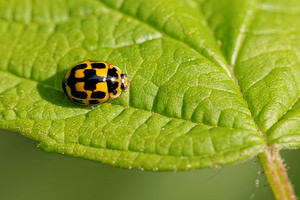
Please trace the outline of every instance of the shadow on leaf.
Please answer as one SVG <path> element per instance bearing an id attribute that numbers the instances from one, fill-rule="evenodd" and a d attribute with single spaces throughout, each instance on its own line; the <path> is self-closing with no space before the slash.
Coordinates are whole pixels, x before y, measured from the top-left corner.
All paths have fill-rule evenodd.
<path id="1" fill-rule="evenodd" d="M 62 82 L 64 74 L 65 76 L 66 71 L 67 70 L 60 72 L 45 80 L 37 85 L 37 90 L 40 94 L 41 98 L 49 102 L 58 106 L 70 108 L 83 108 L 90 109 L 87 107 L 78 105 L 73 102 L 67 97 L 63 91 L 62 86 Z"/>

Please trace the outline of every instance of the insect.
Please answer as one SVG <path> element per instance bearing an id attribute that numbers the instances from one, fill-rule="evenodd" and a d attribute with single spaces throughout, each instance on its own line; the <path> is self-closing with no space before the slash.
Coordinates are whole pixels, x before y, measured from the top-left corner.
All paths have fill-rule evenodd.
<path id="1" fill-rule="evenodd" d="M 71 100 L 78 104 L 83 105 L 89 106 L 96 105 L 107 102 L 109 99 L 113 99 L 117 97 L 121 94 L 122 90 L 127 90 L 130 82 L 128 77 L 126 74 L 122 74 L 119 68 L 106 62 L 100 61 L 95 61 L 87 60 L 77 64 L 68 70 L 63 80 L 62 86 L 65 93 Z"/>

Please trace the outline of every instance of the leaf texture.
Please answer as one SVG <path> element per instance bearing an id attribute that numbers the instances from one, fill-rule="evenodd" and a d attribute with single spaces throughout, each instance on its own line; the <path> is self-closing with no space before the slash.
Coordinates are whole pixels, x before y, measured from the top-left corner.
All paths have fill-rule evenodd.
<path id="1" fill-rule="evenodd" d="M 271 145 L 278 144 L 284 147 L 299 147 L 299 121 L 296 114 L 299 113 L 299 107 L 297 103 L 299 99 L 300 69 L 299 57 L 300 53 L 299 20 L 294 20 L 300 17 L 300 6 L 298 1 L 271 1 L 267 0 L 261 1 L 252 1 L 240 3 L 234 0 L 230 0 L 230 4 L 234 12 L 229 13 L 225 8 L 223 13 L 213 13 L 209 12 L 211 7 L 217 5 L 216 1 L 212 1 L 202 2 L 203 11 L 208 21 L 216 33 L 216 37 L 226 45 L 222 48 L 224 55 L 231 55 L 234 57 L 228 58 L 231 62 L 238 84 L 258 127 L 260 132 L 267 136 L 267 144 Z M 230 25 L 223 20 L 218 20 L 221 16 L 226 16 L 234 21 Z M 227 33 L 232 27 L 233 26 L 235 31 Z M 227 42 L 224 36 L 229 36 Z M 232 15 L 238 16 L 233 19 Z"/>
<path id="2" fill-rule="evenodd" d="M 16 131 L 39 142 L 39 147 L 45 151 L 61 153 L 90 159 L 126 168 L 142 168 L 150 170 L 176 170 L 209 167 L 237 162 L 252 157 L 261 151 L 266 144 L 282 143 L 286 147 L 299 146 L 297 104 L 299 81 L 296 76 L 300 71 L 298 62 L 299 50 L 299 38 L 295 27 L 280 22 L 297 23 L 292 18 L 299 13 L 292 1 L 284 7 L 280 5 L 281 1 L 271 2 L 244 1 L 239 11 L 236 6 L 239 0 L 220 4 L 216 1 L 205 1 L 145 0 L 141 1 L 127 0 L 105 0 L 25 1 L 17 0 L 9 1 L 1 0 L 0 5 L 0 84 L 0 127 Z M 131 86 L 128 92 L 122 94 L 120 99 L 115 99 L 96 107 L 80 107 L 69 101 L 62 91 L 61 82 L 64 75 L 71 66 L 85 59 L 103 60 L 118 66 L 130 76 Z M 287 126 L 291 127 L 289 133 L 285 131 Z M 238 17 L 232 17 L 230 13 L 236 13 Z M 262 135 L 267 135 L 267 142 L 263 139 Z"/>

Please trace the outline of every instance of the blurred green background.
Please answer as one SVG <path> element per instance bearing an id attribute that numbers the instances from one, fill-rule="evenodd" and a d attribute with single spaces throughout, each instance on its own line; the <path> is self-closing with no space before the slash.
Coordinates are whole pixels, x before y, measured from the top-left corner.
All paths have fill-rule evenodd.
<path id="1" fill-rule="evenodd" d="M 45 153 L 36 148 L 33 141 L 24 137 L 17 133 L 4 130 L 0 130 L 0 199 L 3 200 L 55 200 L 70 199 L 74 200 L 85 199 L 92 199 L 149 200 L 241 200 L 265 200 L 274 199 L 271 190 L 263 173 L 257 158 L 244 162 L 216 169 L 206 169 L 190 171 L 166 172 L 154 172 L 135 170 L 129 170 L 116 168 L 91 161 L 62 155 Z M 300 193 L 300 160 L 298 159 L 300 155 L 300 150 L 286 150 L 281 153 L 289 169 L 288 173 L 298 196 Z"/>

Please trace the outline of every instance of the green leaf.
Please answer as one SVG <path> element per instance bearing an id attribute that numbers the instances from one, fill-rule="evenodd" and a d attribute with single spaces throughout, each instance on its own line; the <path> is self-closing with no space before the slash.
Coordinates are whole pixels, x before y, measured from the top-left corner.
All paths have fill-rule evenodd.
<path id="1" fill-rule="evenodd" d="M 299 147 L 299 103 L 294 105 L 299 95 L 299 58 L 300 52 L 299 21 L 296 20 L 300 10 L 297 1 L 264 2 L 229 0 L 221 3 L 217 0 L 208 1 L 144 0 L 65 0 L 26 1 L 20 0 L 7 1 L 0 0 L 0 72 L 1 76 L 0 99 L 0 128 L 14 130 L 39 142 L 38 146 L 43 150 L 81 157 L 127 168 L 143 168 L 153 170 L 168 170 L 202 168 L 232 163 L 250 158 L 261 152 L 267 143 L 271 145 L 278 143 L 285 147 Z M 97 107 L 84 107 L 78 106 L 69 101 L 62 91 L 61 82 L 64 75 L 71 66 L 85 59 L 102 60 L 118 66 L 130 76 L 131 84 L 128 93 L 122 93 L 121 98 L 112 100 Z"/>

